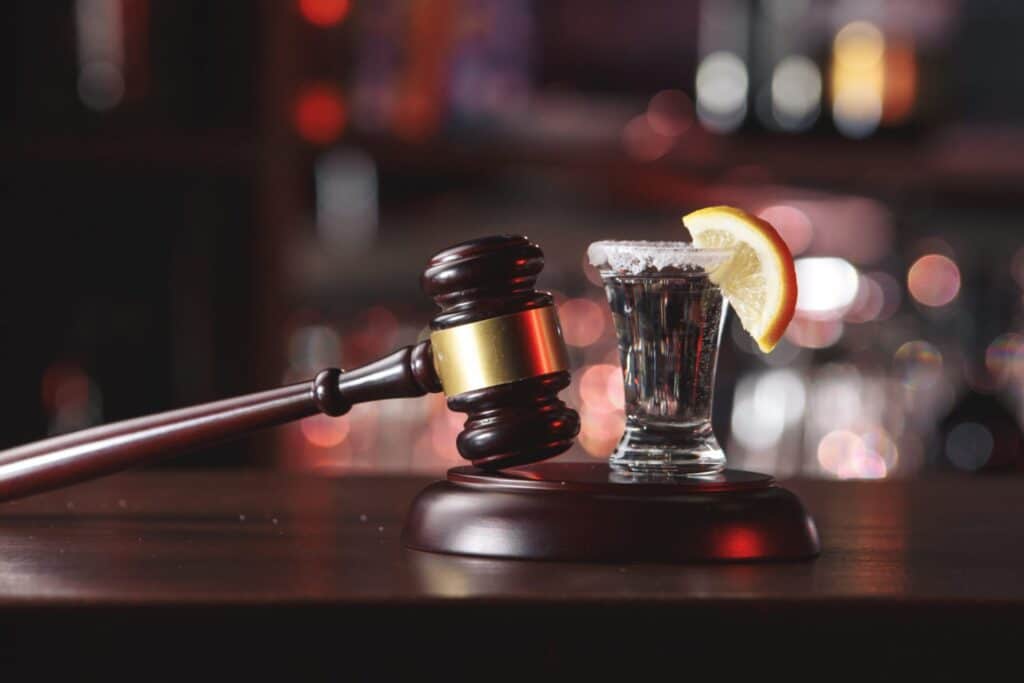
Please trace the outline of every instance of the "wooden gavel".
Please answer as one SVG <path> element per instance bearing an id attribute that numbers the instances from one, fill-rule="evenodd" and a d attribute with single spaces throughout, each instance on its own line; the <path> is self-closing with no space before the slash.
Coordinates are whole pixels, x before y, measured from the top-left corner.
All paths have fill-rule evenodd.
<path id="1" fill-rule="evenodd" d="M 327 369 L 308 382 L 79 431 L 0 452 L 0 502 L 98 477 L 166 456 L 319 413 L 343 416 L 355 403 L 445 391 L 449 408 L 469 415 L 456 443 L 460 454 L 479 468 L 495 470 L 547 459 L 568 449 L 579 430 L 579 416 L 556 396 L 570 381 L 568 357 L 550 293 L 534 290 L 535 279 L 544 266 L 541 248 L 522 236 L 491 236 L 462 243 L 433 255 L 422 277 L 423 288 L 443 310 L 431 320 L 431 338 L 350 371 Z"/>

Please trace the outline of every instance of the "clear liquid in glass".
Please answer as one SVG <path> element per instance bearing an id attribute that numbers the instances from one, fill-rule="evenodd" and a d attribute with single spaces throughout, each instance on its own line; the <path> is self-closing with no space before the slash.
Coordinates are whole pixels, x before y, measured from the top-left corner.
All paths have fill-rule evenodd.
<path id="1" fill-rule="evenodd" d="M 726 308 L 721 290 L 708 279 L 707 272 L 701 268 L 664 268 L 634 275 L 604 268 L 601 272 L 617 333 L 620 359 L 624 377 L 626 422 L 625 433 L 610 458 L 612 466 L 632 471 L 686 476 L 715 474 L 725 468 L 725 456 L 712 431 L 711 411 L 717 355 Z"/>

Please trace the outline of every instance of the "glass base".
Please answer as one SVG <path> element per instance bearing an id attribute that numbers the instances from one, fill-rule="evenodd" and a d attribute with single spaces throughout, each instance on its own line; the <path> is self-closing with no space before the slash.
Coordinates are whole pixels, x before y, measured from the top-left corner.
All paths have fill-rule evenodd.
<path id="1" fill-rule="evenodd" d="M 714 436 L 709 422 L 687 423 L 656 423 L 646 420 L 642 422 L 627 419 L 625 431 L 621 440 L 609 460 L 611 466 L 619 470 L 675 476 L 691 476 L 714 475 L 726 468 L 726 457 Z"/>

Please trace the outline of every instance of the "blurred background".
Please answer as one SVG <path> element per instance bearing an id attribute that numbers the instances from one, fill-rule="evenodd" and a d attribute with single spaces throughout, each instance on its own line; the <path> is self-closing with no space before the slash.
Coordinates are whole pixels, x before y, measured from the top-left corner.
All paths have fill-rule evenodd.
<path id="1" fill-rule="evenodd" d="M 1024 469 L 1024 86 L 1015 52 L 1024 28 L 1024 4 L 1010 0 L 645 0 L 268 0 L 261 2 L 182 0 L 25 0 L 0 6 L 0 195 L 5 243 L 0 252 L 0 334 L 5 382 L 0 447 L 109 421 L 311 378 L 323 366 L 353 367 L 417 339 L 436 309 L 419 290 L 419 275 L 431 253 L 464 239 L 501 232 L 526 234 L 542 245 L 548 261 L 540 286 L 554 291 L 575 371 L 566 399 L 581 412 L 584 427 L 571 458 L 607 458 L 621 433 L 623 396 L 610 314 L 596 275 L 583 260 L 587 244 L 600 238 L 683 239 L 680 215 L 700 206 L 727 202 L 757 213 L 776 225 L 796 257 L 800 290 L 797 318 L 774 353 L 761 356 L 730 314 L 720 357 L 714 424 L 732 465 L 790 476 L 872 479 L 954 470 L 962 476 Z M 436 396 L 358 406 L 345 418 L 314 418 L 176 460 L 172 464 L 268 467 L 327 473 L 438 472 L 460 461 L 454 445 L 462 420 Z"/>

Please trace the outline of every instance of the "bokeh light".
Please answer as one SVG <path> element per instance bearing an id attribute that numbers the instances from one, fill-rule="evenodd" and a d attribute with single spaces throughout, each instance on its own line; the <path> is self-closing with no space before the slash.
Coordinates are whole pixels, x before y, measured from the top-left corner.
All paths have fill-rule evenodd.
<path id="1" fill-rule="evenodd" d="M 885 71 L 882 122 L 888 126 L 903 122 L 911 116 L 917 99 L 918 83 L 918 69 L 917 56 L 913 43 L 905 39 L 885 45 Z"/>
<path id="2" fill-rule="evenodd" d="M 857 196 L 832 196 L 811 199 L 791 200 L 786 203 L 802 210 L 808 217 L 815 230 L 813 238 L 813 249 L 816 253 L 843 258 L 858 266 L 876 263 L 892 253 L 894 247 L 892 217 L 890 210 L 879 201 Z"/>
<path id="3" fill-rule="evenodd" d="M 844 135 L 854 138 L 866 137 L 875 131 L 882 119 L 884 88 L 884 65 L 883 61 L 885 42 L 883 34 L 874 24 L 864 21 L 855 21 L 844 26 L 836 35 L 833 45 L 833 57 L 831 75 L 832 109 L 836 127 Z"/>
<path id="4" fill-rule="evenodd" d="M 822 81 L 820 69 L 811 59 L 801 55 L 791 55 L 781 60 L 774 68 L 771 80 L 771 95 L 772 109 L 775 120 L 783 130 L 795 131 L 804 130 L 813 124 L 819 113 L 822 90 Z"/>
<path id="5" fill-rule="evenodd" d="M 997 338 L 986 348 L 985 361 L 986 367 L 993 377 L 1002 382 L 1024 380 L 1024 335 L 1013 333 L 1008 333 Z"/>
<path id="6" fill-rule="evenodd" d="M 822 468 L 830 473 L 837 474 L 843 462 L 847 460 L 852 452 L 862 446 L 860 437 L 848 430 L 835 430 L 826 434 L 819 442 L 817 449 L 817 459 Z"/>
<path id="7" fill-rule="evenodd" d="M 798 296 L 796 306 L 797 314 L 807 318 L 822 320 L 830 320 L 840 318 L 853 303 L 857 297 L 859 285 L 859 275 L 855 267 L 843 259 L 830 257 L 798 258 L 795 263 L 798 286 Z"/>
<path id="8" fill-rule="evenodd" d="M 653 161 L 662 157 L 670 150 L 673 144 L 673 138 L 658 133 L 651 126 L 646 115 L 638 115 L 629 121 L 623 130 L 622 137 L 622 143 L 625 151 L 628 156 L 638 161 Z"/>
<path id="9" fill-rule="evenodd" d="M 967 421 L 957 424 L 948 433 L 945 442 L 945 454 L 950 463 L 959 469 L 971 471 L 975 471 L 983 467 L 991 457 L 994 445 L 993 435 L 987 427 L 979 423 Z"/>
<path id="10" fill-rule="evenodd" d="M 886 477 L 888 473 L 886 466 L 880 455 L 862 446 L 862 447 L 851 452 L 849 457 L 841 463 L 836 474 L 840 479 L 881 479 Z"/>
<path id="11" fill-rule="evenodd" d="M 702 124 L 709 129 L 718 132 L 731 132 L 739 127 L 746 116 L 749 80 L 746 64 L 737 54 L 726 51 L 717 51 L 706 55 L 700 62 L 696 75 L 697 114 Z"/>
<path id="12" fill-rule="evenodd" d="M 336 85 L 329 83 L 313 83 L 305 86 L 297 96 L 293 111 L 294 125 L 299 135 L 308 142 L 320 145 L 332 142 L 338 138 L 344 129 L 347 121 L 347 113 L 343 93 Z"/>
<path id="13" fill-rule="evenodd" d="M 865 383 L 862 374 L 855 366 L 843 363 L 835 364 L 831 363 L 821 367 L 813 373 L 808 384 L 807 421 L 808 428 L 822 432 L 845 427 L 862 419 L 864 414 Z"/>
<path id="14" fill-rule="evenodd" d="M 865 277 L 875 283 L 880 289 L 883 295 L 882 308 L 875 317 L 876 320 L 887 320 L 897 313 L 902 303 L 903 296 L 901 283 L 894 277 L 884 272 L 875 272 L 867 273 Z"/>
<path id="15" fill-rule="evenodd" d="M 890 433 L 880 426 L 876 425 L 866 429 L 860 433 L 861 440 L 866 451 L 876 454 L 881 459 L 885 466 L 885 472 L 890 474 L 897 465 L 899 458 L 899 450 Z"/>
<path id="16" fill-rule="evenodd" d="M 311 372 L 327 366 L 338 365 L 341 359 L 341 341 L 339 335 L 331 327 L 324 325 L 307 325 L 296 328 L 290 335 L 288 341 L 288 356 L 291 368 L 301 372 Z"/>
<path id="17" fill-rule="evenodd" d="M 870 443 L 857 433 L 847 430 L 835 430 L 828 433 L 818 442 L 817 459 L 822 469 L 842 479 L 881 479 L 887 476 L 888 468 L 884 457 L 873 446 L 881 446 L 889 457 L 895 462 L 895 446 L 882 429 L 870 432 Z"/>
<path id="18" fill-rule="evenodd" d="M 600 458 L 607 457 L 611 452 L 620 439 L 624 431 L 625 421 L 624 415 L 620 413 L 606 413 L 585 410 L 581 412 L 581 426 L 578 438 L 579 443 L 589 455 Z"/>
<path id="19" fill-rule="evenodd" d="M 594 364 L 584 369 L 580 376 L 579 389 L 581 405 L 588 411 L 604 413 L 609 413 L 622 410 L 624 403 L 624 393 L 621 369 L 617 366 L 609 364 Z"/>
<path id="20" fill-rule="evenodd" d="M 844 329 L 843 321 L 836 319 L 827 319 L 821 320 L 809 318 L 795 317 L 786 330 L 785 337 L 796 346 L 809 349 L 821 349 L 830 347 L 836 344 L 842 336 Z"/>
<path id="21" fill-rule="evenodd" d="M 944 255 L 936 254 L 927 254 L 916 260 L 908 270 L 907 281 L 908 290 L 915 300 L 925 306 L 936 307 L 947 305 L 955 299 L 960 290 L 961 278 L 959 269 L 954 261 Z"/>
<path id="22" fill-rule="evenodd" d="M 894 375 L 906 387 L 917 390 L 930 388 L 942 377 L 943 369 L 943 356 L 935 346 L 925 341 L 918 340 L 904 343 L 897 350 L 894 355 L 893 369 Z"/>
<path id="23" fill-rule="evenodd" d="M 861 275 L 859 279 L 858 293 L 853 303 L 844 316 L 845 321 L 857 323 L 863 323 L 879 319 L 885 307 L 885 295 L 883 290 L 876 280 L 866 275 Z"/>
<path id="24" fill-rule="evenodd" d="M 300 423 L 301 432 L 307 443 L 320 448 L 329 448 L 341 444 L 348 436 L 350 429 L 349 421 L 347 416 L 333 417 L 322 414 L 303 419 Z"/>
<path id="25" fill-rule="evenodd" d="M 339 24 L 346 18 L 351 8 L 351 0 L 299 0 L 298 4 L 299 10 L 304 19 L 314 25 L 325 28 Z"/>
<path id="26" fill-rule="evenodd" d="M 587 453 L 596 457 L 605 457 L 610 453 L 622 435 L 625 423 L 623 382 L 620 368 L 615 364 L 601 363 L 584 367 L 579 375 L 579 393 L 581 425 L 578 441 Z"/>
<path id="27" fill-rule="evenodd" d="M 678 137 L 687 131 L 693 123 L 693 104 L 689 97 L 683 92 L 679 90 L 664 90 L 654 95 L 649 102 L 646 114 L 647 123 L 654 132 L 660 135 L 670 137 Z"/>
<path id="28" fill-rule="evenodd" d="M 748 449 L 764 449 L 772 447 L 780 440 L 785 427 L 784 406 L 757 400 L 757 378 L 749 376 L 742 379 L 737 383 L 731 420 L 731 432 L 734 439 Z"/>
<path id="29" fill-rule="evenodd" d="M 766 372 L 758 376 L 744 376 L 737 385 L 731 421 L 732 435 L 742 445 L 751 449 L 766 449 L 778 444 L 786 428 L 797 423 L 803 418 L 806 404 L 806 393 L 803 381 L 795 371 L 787 369 L 779 369 Z"/>
<path id="30" fill-rule="evenodd" d="M 114 63 L 107 61 L 94 61 L 83 65 L 80 71 L 78 79 L 78 93 L 83 103 L 91 109 L 98 111 L 106 111 L 115 107 L 122 101 L 125 91 L 124 77 L 121 69 Z"/>
<path id="31" fill-rule="evenodd" d="M 379 176 L 377 166 L 373 158 L 359 149 L 346 147 L 337 147 L 317 156 L 314 169 L 316 218 L 316 225 L 319 236 L 327 243 L 342 246 L 345 250 L 354 252 L 372 247 L 377 234 L 379 214 Z"/>
<path id="32" fill-rule="evenodd" d="M 777 204 L 762 209 L 757 215 L 772 225 L 778 232 L 789 248 L 792 255 L 796 256 L 807 250 L 813 240 L 813 226 L 807 214 L 794 206 L 783 204 Z"/>
<path id="33" fill-rule="evenodd" d="M 576 347 L 586 347 L 591 345 L 601 338 L 605 328 L 605 308 L 586 298 L 575 298 L 567 300 L 558 307 L 558 313 L 565 341 L 568 345 Z"/>
<path id="34" fill-rule="evenodd" d="M 101 112 L 109 110 L 121 103 L 125 95 L 126 39 L 131 25 L 126 23 L 126 9 L 123 3 L 113 0 L 75 0 L 74 5 L 74 17 L 79 69 L 77 83 L 78 94 L 82 102 L 90 109 Z"/>

